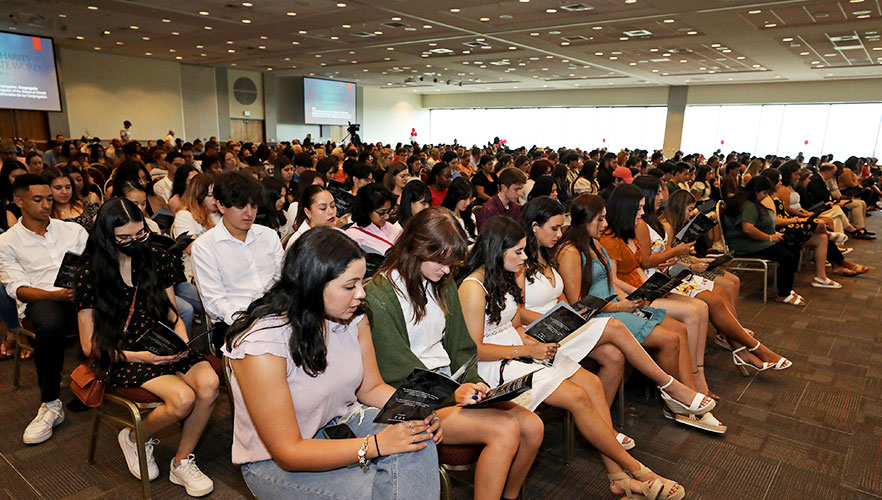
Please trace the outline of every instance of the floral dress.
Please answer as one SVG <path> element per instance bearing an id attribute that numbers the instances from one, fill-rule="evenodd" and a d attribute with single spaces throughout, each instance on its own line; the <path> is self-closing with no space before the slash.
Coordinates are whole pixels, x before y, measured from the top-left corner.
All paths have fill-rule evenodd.
<path id="1" fill-rule="evenodd" d="M 112 387 L 129 388 L 139 387 L 149 380 L 164 375 L 172 375 L 178 373 L 185 373 L 197 363 L 203 360 L 202 355 L 190 350 L 189 355 L 174 363 L 159 365 L 136 362 L 118 362 L 113 364 L 108 371 L 108 382 Z M 137 339 L 146 332 L 157 325 L 157 320 L 149 314 L 145 296 L 142 292 L 133 297 L 137 288 L 124 286 L 122 301 L 127 309 L 135 298 L 135 305 L 128 328 L 127 333 L 121 340 L 121 349 L 131 351 L 142 351 L 147 350 L 137 343 Z M 83 264 L 79 270 L 76 287 L 77 310 L 94 309 L 98 300 L 96 293 L 99 288 L 95 282 L 95 278 L 90 261 Z M 181 264 L 168 253 L 155 247 L 151 248 L 158 266 L 157 273 L 160 285 L 164 289 L 184 281 Z M 120 324 L 118 329 L 123 330 L 124 325 Z M 102 293 L 109 293 L 105 288 Z"/>
<path id="2" fill-rule="evenodd" d="M 800 247 L 806 243 L 813 235 L 818 225 L 818 219 L 811 219 L 806 221 L 794 222 L 777 228 L 778 232 L 782 233 L 784 242 L 791 246 Z M 786 207 L 782 201 L 774 197 L 773 199 L 776 215 L 783 218 L 789 218 L 790 216 L 786 211 Z"/>

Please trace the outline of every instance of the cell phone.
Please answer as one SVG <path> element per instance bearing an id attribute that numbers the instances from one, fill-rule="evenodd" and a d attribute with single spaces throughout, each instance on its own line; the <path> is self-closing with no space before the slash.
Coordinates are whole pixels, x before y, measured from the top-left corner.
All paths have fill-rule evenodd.
<path id="1" fill-rule="evenodd" d="M 347 424 L 337 424 L 335 425 L 327 426 L 322 429 L 322 432 L 327 439 L 349 439 L 357 437 Z"/>

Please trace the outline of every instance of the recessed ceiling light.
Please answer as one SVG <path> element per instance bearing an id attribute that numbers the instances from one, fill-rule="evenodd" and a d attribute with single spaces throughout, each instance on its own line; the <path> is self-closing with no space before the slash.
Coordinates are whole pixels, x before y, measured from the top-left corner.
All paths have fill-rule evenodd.
<path id="1" fill-rule="evenodd" d="M 101 33 L 104 35 L 110 35 L 111 32 L 109 30 L 105 30 Z"/>
<path id="2" fill-rule="evenodd" d="M 245 24 L 250 24 L 252 21 L 249 19 L 242 19 L 241 22 Z"/>
<path id="3" fill-rule="evenodd" d="M 621 36 L 623 37 L 619 37 L 620 42 L 621 41 L 625 41 L 629 40 L 629 37 L 625 36 Z"/>
<path id="4" fill-rule="evenodd" d="M 462 10 L 458 8 L 452 8 L 451 7 L 450 12 L 454 13 L 458 13 Z"/>
<path id="5" fill-rule="evenodd" d="M 195 47 L 198 49 L 202 49 L 205 47 L 202 45 L 196 45 Z"/>
<path id="6" fill-rule="evenodd" d="M 211 30 L 214 28 L 210 26 L 204 26 L 204 29 L 207 30 Z"/>
<path id="7" fill-rule="evenodd" d="M 230 53 L 234 53 L 237 51 L 234 49 L 228 49 L 227 52 Z"/>
<path id="8" fill-rule="evenodd" d="M 860 3 L 864 1 L 865 0 L 850 0 L 850 3 Z"/>
<path id="9" fill-rule="evenodd" d="M 782 39 L 783 42 L 789 42 L 793 41 L 793 38 L 791 37 L 787 37 Z"/>
<path id="10" fill-rule="evenodd" d="M 759 68 L 762 66 L 758 64 L 755 64 L 751 66 L 754 68 Z"/>
<path id="11" fill-rule="evenodd" d="M 601 30 L 604 28 L 601 26 L 593 26 L 592 29 L 595 30 Z"/>
<path id="12" fill-rule="evenodd" d="M 291 16 L 292 17 L 297 15 L 297 13 L 295 12 L 287 12 L 286 14 L 287 16 Z"/>
<path id="13" fill-rule="evenodd" d="M 333 40 L 339 40 L 339 37 L 337 36 L 331 36 L 330 39 Z"/>
<path id="14" fill-rule="evenodd" d="M 857 18 L 860 19 L 864 19 L 872 17 L 869 15 L 871 14 L 865 14 L 861 15 L 858 15 Z"/>
<path id="15" fill-rule="evenodd" d="M 719 43 L 715 43 L 711 44 L 711 47 L 713 48 L 717 48 L 721 46 L 721 44 Z"/>
<path id="16" fill-rule="evenodd" d="M 304 35 L 308 33 L 306 30 L 299 30 L 298 33 L 302 35 Z"/>
<path id="17" fill-rule="evenodd" d="M 345 3 L 337 3 L 336 6 L 340 8 L 344 8 L 348 5 Z"/>
<path id="18" fill-rule="evenodd" d="M 393 51 L 395 50 L 394 47 L 387 47 L 386 50 L 389 51 Z"/>
<path id="19" fill-rule="evenodd" d="M 812 61 L 811 64 L 816 65 L 822 64 L 819 62 L 821 61 Z"/>
<path id="20" fill-rule="evenodd" d="M 75 38 L 78 40 L 84 40 L 84 37 L 82 36 L 76 36 Z"/>
<path id="21" fill-rule="evenodd" d="M 142 37 L 142 40 L 147 41 L 151 40 L 150 39 L 150 37 L 146 36 Z"/>
<path id="22" fill-rule="evenodd" d="M 557 12 L 557 9 L 551 8 L 549 8 L 544 11 L 547 13 L 552 14 Z"/>
<path id="23" fill-rule="evenodd" d="M 181 60 L 184 58 L 181 56 L 176 56 L 175 59 L 177 60 Z"/>
<path id="24" fill-rule="evenodd" d="M 479 21 L 484 22 L 489 22 L 491 18 L 483 17 L 479 19 Z"/>
<path id="25" fill-rule="evenodd" d="M 560 43 L 561 46 L 566 46 L 570 45 L 570 43 L 565 41 L 561 42 Z"/>
<path id="26" fill-rule="evenodd" d="M 170 54 L 171 53 L 175 53 L 177 51 L 174 49 L 169 49 Z"/>
<path id="27" fill-rule="evenodd" d="M 67 16 L 68 15 L 61 13 L 63 14 L 58 14 L 58 17 L 62 18 L 66 18 Z"/>
<path id="28" fill-rule="evenodd" d="M 748 14 L 755 15 L 755 14 L 759 14 L 763 11 L 758 9 L 756 10 L 752 10 L 748 11 Z"/>
<path id="29" fill-rule="evenodd" d="M 665 23 L 673 23 L 676 21 L 673 19 L 666 19 L 662 21 Z"/>
<path id="30" fill-rule="evenodd" d="M 695 31 L 691 31 L 687 32 L 687 35 L 695 35 L 699 32 Z"/>
<path id="31" fill-rule="evenodd" d="M 145 52 L 145 55 L 148 56 L 152 56 L 152 53 L 150 52 Z"/>
<path id="32" fill-rule="evenodd" d="M 180 34 L 181 33 L 175 31 L 170 33 L 174 36 L 179 36 Z"/>
<path id="33" fill-rule="evenodd" d="M 341 28 L 347 29 L 351 28 L 351 25 L 347 24 L 344 24 L 340 26 L 343 27 Z"/>
<path id="34" fill-rule="evenodd" d="M 262 50 L 266 49 L 266 46 L 262 45 L 258 46 L 258 48 Z"/>
<path id="35" fill-rule="evenodd" d="M 207 11 L 199 11 L 199 14 L 204 16 L 208 16 L 209 14 L 209 12 Z"/>
<path id="36" fill-rule="evenodd" d="M 632 62 L 628 64 L 631 66 L 636 66 L 637 64 L 636 62 Z"/>
<path id="37" fill-rule="evenodd" d="M 689 61 L 685 59 L 682 59 L 678 62 L 682 63 L 686 63 Z"/>
<path id="38" fill-rule="evenodd" d="M 294 45 L 298 45 L 301 43 L 298 41 L 292 41 L 291 44 Z"/>
<path id="39" fill-rule="evenodd" d="M 231 45 L 235 43 L 231 40 L 227 40 L 229 41 L 226 41 L 226 44 Z"/>
<path id="40" fill-rule="evenodd" d="M 423 25 L 422 27 L 425 29 L 430 29 L 434 26 L 430 25 Z"/>
<path id="41" fill-rule="evenodd" d="M 637 0 L 625 0 L 626 5 L 627 4 L 631 4 L 636 3 Z"/>
<path id="42" fill-rule="evenodd" d="M 737 56 L 736 59 L 739 60 L 744 60 L 745 58 L 745 56 Z"/>
<path id="43" fill-rule="evenodd" d="M 392 17 L 391 20 L 394 21 L 400 21 L 403 19 L 399 17 Z"/>
<path id="44" fill-rule="evenodd" d="M 91 5 L 86 7 L 88 8 L 86 9 L 96 11 L 100 9 L 96 6 L 93 6 Z"/>
<path id="45" fill-rule="evenodd" d="M 531 31 L 530 36 L 538 36 L 541 34 L 537 32 L 532 32 Z"/>
<path id="46" fill-rule="evenodd" d="M 172 21 L 169 19 L 165 19 L 165 18 L 161 20 L 164 23 L 169 23 Z"/>
<path id="47" fill-rule="evenodd" d="M 777 24 L 775 23 L 769 23 L 764 26 L 766 28 L 773 28 L 777 26 Z"/>
<path id="48" fill-rule="evenodd" d="M 118 41 L 117 40 L 116 45 L 124 45 L 124 42 L 120 41 Z"/>
<path id="49" fill-rule="evenodd" d="M 134 30 L 138 30 L 139 28 L 139 26 L 135 25 L 131 25 L 130 24 L 129 29 Z"/>
<path id="50" fill-rule="evenodd" d="M 612 60 L 616 60 L 619 58 L 616 56 L 612 56 L 608 59 Z"/>

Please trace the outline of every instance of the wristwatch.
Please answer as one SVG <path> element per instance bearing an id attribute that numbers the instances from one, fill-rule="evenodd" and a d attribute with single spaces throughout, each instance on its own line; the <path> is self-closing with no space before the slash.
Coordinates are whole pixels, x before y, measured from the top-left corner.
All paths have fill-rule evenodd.
<path id="1" fill-rule="evenodd" d="M 369 463 L 367 457 L 366 457 L 370 435 L 364 437 L 363 442 L 361 448 L 357 451 L 358 462 L 363 472 L 367 472 L 369 469 Z"/>

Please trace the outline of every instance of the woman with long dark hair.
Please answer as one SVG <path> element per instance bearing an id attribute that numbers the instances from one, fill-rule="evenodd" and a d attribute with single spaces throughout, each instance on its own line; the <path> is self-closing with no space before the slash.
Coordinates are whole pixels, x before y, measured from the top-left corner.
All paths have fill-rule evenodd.
<path id="1" fill-rule="evenodd" d="M 426 182 L 430 189 L 432 194 L 432 206 L 440 206 L 452 181 L 452 175 L 453 169 L 450 164 L 443 162 L 438 162 L 432 168 Z"/>
<path id="2" fill-rule="evenodd" d="M 443 438 L 438 418 L 432 415 L 423 420 L 387 425 L 372 423 L 379 409 L 396 390 L 384 382 L 377 367 L 367 309 L 363 306 L 365 263 L 364 252 L 342 232 L 329 228 L 314 228 L 295 241 L 286 255 L 280 279 L 260 298 L 250 304 L 229 329 L 223 351 L 231 361 L 236 424 L 233 438 L 232 461 L 240 465 L 245 482 L 256 497 L 266 500 L 295 498 L 314 499 L 339 498 L 355 499 L 392 498 L 403 492 L 416 500 L 437 499 L 440 489 L 435 443 Z M 339 438 L 333 431 L 342 428 L 350 437 Z"/>
<path id="3" fill-rule="evenodd" d="M 15 224 L 21 215 L 21 211 L 17 205 L 13 202 L 13 183 L 17 177 L 29 173 L 24 164 L 14 159 L 10 159 L 5 161 L 0 169 L 0 198 L 2 198 L 8 214 L 6 220 L 7 228 Z"/>
<path id="4" fill-rule="evenodd" d="M 380 361 L 380 373 L 389 384 L 398 385 L 416 368 L 454 373 L 476 354 L 476 348 L 464 320 L 456 286 L 450 274 L 466 258 L 467 246 L 460 227 L 448 209 L 433 207 L 421 212 L 408 221 L 397 243 L 389 252 L 383 265 L 365 288 L 372 314 L 373 343 Z M 446 444 L 484 444 L 477 463 L 474 499 L 481 500 L 516 499 L 542 440 L 544 427 L 538 416 L 518 405 L 508 402 L 481 409 L 467 409 L 460 406 L 448 406 L 437 411 L 443 425 Z M 473 366 L 466 377 L 466 396 L 479 401 L 489 390 Z"/>
<path id="5" fill-rule="evenodd" d="M 493 158 L 488 155 L 483 155 L 480 159 L 478 165 L 478 170 L 471 180 L 476 189 L 477 196 L 481 203 L 490 199 L 498 193 L 498 178 L 494 170 Z"/>
<path id="6" fill-rule="evenodd" d="M 659 386 L 666 406 L 666 414 L 679 422 L 704 428 L 708 425 L 718 428 L 719 424 L 712 416 L 705 417 L 715 406 L 714 400 L 696 391 L 692 371 L 686 330 L 682 323 L 667 317 L 664 310 L 645 306 L 642 300 L 632 301 L 626 298 L 627 294 L 610 278 L 616 274 L 616 263 L 596 241 L 606 229 L 606 208 L 602 199 L 595 195 L 580 195 L 574 199 L 570 207 L 571 225 L 563 235 L 556 255 L 566 297 L 569 303 L 575 303 L 588 294 L 598 297 L 616 296 L 597 316 L 603 317 L 608 315 L 621 321 L 644 348 L 656 350 L 658 363 L 666 373 L 672 374 L 667 383 Z"/>
<path id="7" fill-rule="evenodd" d="M 352 219 L 354 223 L 345 233 L 365 248 L 370 248 L 381 254 L 385 254 L 397 239 L 401 231 L 400 227 L 388 221 L 390 214 L 395 203 L 395 196 L 382 184 L 369 184 L 359 190 L 352 208 Z"/>
<path id="8" fill-rule="evenodd" d="M 174 175 L 172 186 L 171 196 L 168 201 L 168 205 L 169 209 L 172 213 L 176 213 L 189 183 L 199 172 L 194 166 L 182 165 L 177 168 Z"/>
<path id="9" fill-rule="evenodd" d="M 610 489 L 614 494 L 631 496 L 632 488 L 646 494 L 661 485 L 661 499 L 682 499 L 686 491 L 674 482 L 660 478 L 628 454 L 616 437 L 617 433 L 613 428 L 602 384 L 597 376 L 580 367 L 578 362 L 593 348 L 599 338 L 598 331 L 585 331 L 564 345 L 538 342 L 524 333 L 518 305 L 524 301 L 516 276 L 523 269 L 526 259 L 526 234 L 518 223 L 507 217 L 494 217 L 485 225 L 471 252 L 458 293 L 468 329 L 477 346 L 479 374 L 486 380 L 498 379 L 501 384 L 533 372 L 531 391 L 514 401 L 533 411 L 541 402 L 567 409 L 572 414 L 579 432 L 599 451 L 610 482 Z M 545 368 L 531 362 L 523 362 L 519 357 L 531 358 L 553 364 Z M 632 483 L 632 477 L 640 481 Z"/>
<path id="10" fill-rule="evenodd" d="M 179 266 L 170 255 L 148 243 L 149 231 L 145 226 L 142 212 L 130 200 L 115 198 L 102 205 L 82 256 L 76 287 L 79 333 L 82 351 L 93 360 L 98 370 L 105 373 L 109 386 L 122 388 L 139 387 L 154 393 L 164 403 L 145 417 L 142 423 L 144 434 L 150 436 L 173 424 L 183 421 L 181 438 L 170 467 L 169 480 L 185 487 L 190 496 L 201 496 L 213 491 L 213 482 L 198 470 L 193 452 L 211 415 L 218 390 L 218 377 L 208 362 L 190 349 L 171 355 L 157 355 L 145 349 L 140 339 L 154 329 L 170 329 L 183 340 L 187 340 L 186 330 L 175 308 L 174 285 L 183 280 Z M 137 445 L 129 427 L 119 433 L 118 440 L 131 473 L 140 479 Z M 156 442 L 151 438 L 146 445 L 148 475 L 151 480 L 158 476 L 159 470 L 153 457 L 153 446 Z"/>
<path id="11" fill-rule="evenodd" d="M 61 220 L 77 223 L 89 232 L 99 209 L 98 205 L 89 201 L 80 199 L 79 195 L 75 189 L 73 180 L 69 175 L 65 175 L 57 167 L 48 167 L 44 170 L 43 175 L 49 183 L 53 197 L 52 206 L 52 217 Z"/>
<path id="12" fill-rule="evenodd" d="M 412 217 L 421 211 L 431 206 L 432 194 L 428 186 L 422 181 L 418 179 L 413 179 L 406 184 L 401 195 L 397 212 L 397 219 L 396 223 L 401 227 Z"/>
<path id="13" fill-rule="evenodd" d="M 757 176 L 749 181 L 746 186 L 727 203 L 721 224 L 730 250 L 737 256 L 755 257 L 772 260 L 778 263 L 776 273 L 777 295 L 775 301 L 799 307 L 805 306 L 805 299 L 793 290 L 794 279 L 799 261 L 799 253 L 783 241 L 783 235 L 777 232 L 775 214 L 761 203 L 773 186 L 767 177 Z"/>
<path id="14" fill-rule="evenodd" d="M 323 185 L 311 185 L 301 195 L 300 209 L 292 226 L 297 228 L 289 240 L 286 248 L 290 248 L 294 241 L 314 227 L 334 227 L 337 221 L 337 209 L 333 196 Z"/>
<path id="15" fill-rule="evenodd" d="M 91 176 L 88 172 L 78 167 L 69 164 L 61 169 L 61 172 L 70 177 L 73 183 L 73 187 L 81 200 L 85 200 L 100 205 L 103 197 L 102 188 L 93 183 Z"/>
<path id="16" fill-rule="evenodd" d="M 476 234 L 476 225 L 472 210 L 476 195 L 475 188 L 467 178 L 463 177 L 459 177 L 452 181 L 450 187 L 447 192 L 441 206 L 450 209 L 454 214 L 466 233 L 470 241 L 474 241 Z"/>
<path id="17" fill-rule="evenodd" d="M 160 208 L 168 209 L 167 203 L 159 196 L 154 193 L 152 180 L 146 168 L 141 162 L 130 160 L 122 163 L 114 172 L 114 180 L 107 196 L 121 196 L 120 190 L 127 182 L 139 186 L 146 193 L 147 201 L 145 209 L 146 214 L 152 217 Z"/>

